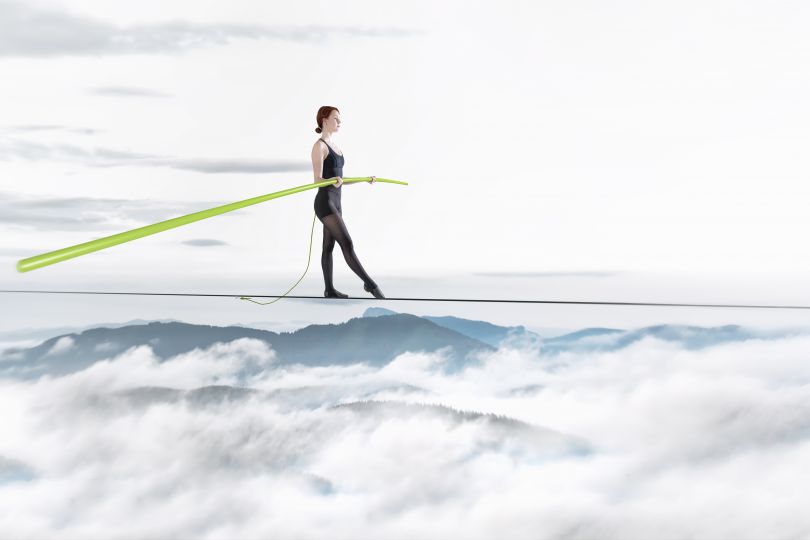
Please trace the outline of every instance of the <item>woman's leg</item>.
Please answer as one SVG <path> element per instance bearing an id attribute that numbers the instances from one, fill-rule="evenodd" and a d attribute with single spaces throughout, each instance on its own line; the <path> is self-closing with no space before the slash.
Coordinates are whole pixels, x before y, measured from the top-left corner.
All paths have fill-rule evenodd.
<path id="1" fill-rule="evenodd" d="M 331 234 L 328 227 L 324 224 L 323 233 L 323 247 L 321 263 L 323 271 L 326 292 L 334 290 L 333 281 L 333 251 L 335 243 L 335 239 Z"/>
<path id="2" fill-rule="evenodd" d="M 376 284 L 366 272 L 359 261 L 354 250 L 353 242 L 349 234 L 344 221 L 339 213 L 333 213 L 324 217 L 323 220 L 325 230 L 324 237 L 324 246 L 326 246 L 326 230 L 332 238 L 332 248 L 335 240 L 340 246 L 348 266 L 362 279 L 364 283 L 369 289 L 376 288 Z M 330 264 L 330 273 L 331 271 L 331 251 L 329 256 Z"/>

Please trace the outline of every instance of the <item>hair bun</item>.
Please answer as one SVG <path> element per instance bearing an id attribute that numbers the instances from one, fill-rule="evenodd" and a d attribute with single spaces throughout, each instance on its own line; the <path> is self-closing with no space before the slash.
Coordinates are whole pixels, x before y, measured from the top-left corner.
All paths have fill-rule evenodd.
<path id="1" fill-rule="evenodd" d="M 322 131 L 323 122 L 329 117 L 332 111 L 339 111 L 336 107 L 328 106 L 323 106 L 318 109 L 316 116 L 316 125 L 319 126 L 315 129 L 316 133 L 321 133 Z"/>

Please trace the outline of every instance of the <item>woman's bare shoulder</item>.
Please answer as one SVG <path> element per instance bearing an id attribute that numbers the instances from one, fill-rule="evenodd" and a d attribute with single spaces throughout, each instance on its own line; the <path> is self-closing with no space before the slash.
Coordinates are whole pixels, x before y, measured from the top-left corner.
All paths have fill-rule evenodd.
<path id="1" fill-rule="evenodd" d="M 323 153 L 328 153 L 328 150 L 322 140 L 323 139 L 318 139 L 313 143 L 312 150 L 313 155 L 320 153 L 323 158 Z"/>

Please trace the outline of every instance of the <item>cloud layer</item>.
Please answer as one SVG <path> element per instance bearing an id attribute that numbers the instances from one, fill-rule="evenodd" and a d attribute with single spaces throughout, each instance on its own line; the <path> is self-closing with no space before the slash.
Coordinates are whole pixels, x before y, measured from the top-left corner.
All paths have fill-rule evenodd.
<path id="1" fill-rule="evenodd" d="M 181 158 L 139 153 L 99 147 L 89 148 L 68 144 L 45 144 L 22 139 L 0 140 L 0 160 L 19 159 L 38 162 L 72 162 L 94 167 L 138 166 L 155 167 L 163 167 L 207 173 L 242 173 L 259 174 L 279 172 L 303 171 L 311 169 L 311 163 L 299 160 L 234 159 L 230 158 L 219 159 L 203 158 Z"/>
<path id="2" fill-rule="evenodd" d="M 146 88 L 119 86 L 105 86 L 90 89 L 91 93 L 96 95 L 122 97 L 139 97 L 162 98 L 169 97 L 170 95 L 164 92 Z"/>
<path id="3" fill-rule="evenodd" d="M 225 202 L 197 202 L 193 203 L 84 197 L 33 197 L 0 192 L 0 224 L 7 224 L 16 227 L 54 231 L 106 231 L 152 223 L 220 205 Z M 224 215 L 229 216 L 237 214 L 238 210 Z M 16 250 L 6 250 L 14 255 Z"/>
<path id="4" fill-rule="evenodd" d="M 749 339 L 696 350 L 650 336 L 619 350 L 545 355 L 541 349 L 504 348 L 483 358 L 483 363 L 451 376 L 440 369 L 445 357 L 408 352 L 380 369 L 360 364 L 306 369 L 274 366 L 274 352 L 261 342 L 245 338 L 160 361 L 144 346 L 65 377 L 45 377 L 35 382 L 0 380 L 0 407 L 4 412 L 0 452 L 0 527 L 13 537 L 116 537 L 125 519 L 128 535 L 141 537 L 418 538 L 775 538 L 808 536 L 810 520 L 804 511 L 810 466 L 810 336 L 798 335 L 772 340 Z"/>
<path id="5" fill-rule="evenodd" d="M 200 24 L 179 20 L 174 20 L 160 23 L 119 26 L 89 16 L 27 5 L 23 2 L 0 1 L 0 56 L 25 57 L 49 57 L 75 55 L 101 56 L 99 55 L 174 53 L 206 46 L 226 45 L 236 40 L 274 40 L 298 42 L 322 42 L 332 38 L 381 37 L 407 37 L 417 34 L 412 30 L 397 28 L 374 28 L 338 27 L 319 25 L 293 26 L 274 26 L 235 24 Z"/>

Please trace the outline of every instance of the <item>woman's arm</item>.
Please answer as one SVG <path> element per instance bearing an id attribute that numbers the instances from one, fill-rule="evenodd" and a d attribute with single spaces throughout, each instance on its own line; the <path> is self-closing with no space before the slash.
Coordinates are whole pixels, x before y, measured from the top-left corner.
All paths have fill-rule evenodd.
<path id="1" fill-rule="evenodd" d="M 322 178 L 323 166 L 323 161 L 325 158 L 323 151 L 325 149 L 318 144 L 317 140 L 313 147 L 311 154 L 312 165 L 313 167 L 314 183 L 323 182 L 321 181 L 336 179 L 339 181 L 334 186 L 339 187 L 342 183 L 342 177 L 334 177 L 327 179 Z"/>

